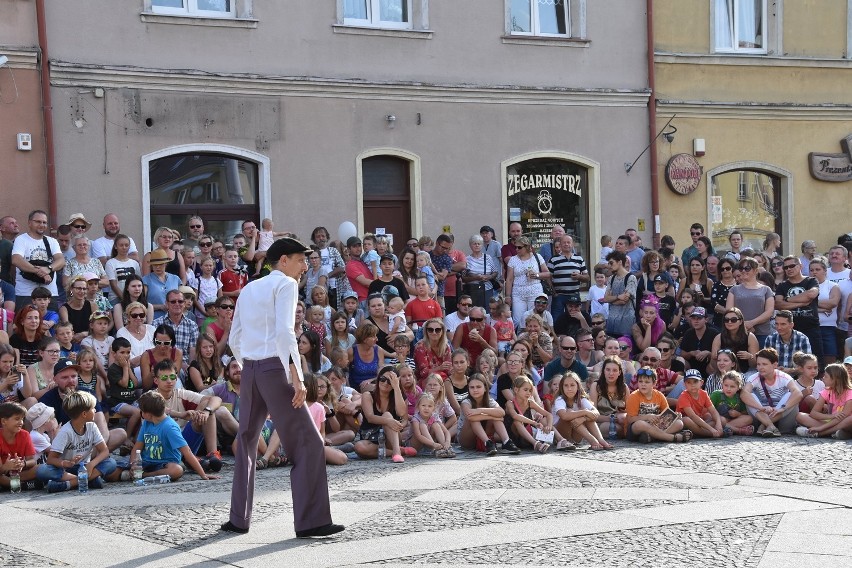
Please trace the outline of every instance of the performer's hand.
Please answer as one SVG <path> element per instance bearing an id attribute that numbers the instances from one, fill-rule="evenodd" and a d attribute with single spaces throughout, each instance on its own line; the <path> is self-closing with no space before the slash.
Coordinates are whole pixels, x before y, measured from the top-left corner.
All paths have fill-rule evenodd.
<path id="1" fill-rule="evenodd" d="M 302 406 L 305 400 L 306 396 L 306 389 L 304 385 L 301 381 L 297 380 L 293 382 L 294 394 L 292 403 L 294 408 L 298 408 Z"/>

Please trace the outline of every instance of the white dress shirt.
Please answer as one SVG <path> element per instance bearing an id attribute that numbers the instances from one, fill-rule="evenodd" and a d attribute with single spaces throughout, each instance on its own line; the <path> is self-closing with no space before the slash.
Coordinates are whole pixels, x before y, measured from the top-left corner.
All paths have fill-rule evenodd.
<path id="1" fill-rule="evenodd" d="M 249 283 L 241 291 L 233 319 L 229 339 L 229 344 L 236 359 L 241 365 L 245 359 L 257 361 L 273 357 L 279 357 L 285 370 L 288 381 L 292 385 L 293 379 L 290 375 L 290 361 L 293 361 L 299 380 L 303 380 L 297 341 L 295 334 L 295 309 L 298 299 L 298 281 L 274 269 L 269 275 Z"/>

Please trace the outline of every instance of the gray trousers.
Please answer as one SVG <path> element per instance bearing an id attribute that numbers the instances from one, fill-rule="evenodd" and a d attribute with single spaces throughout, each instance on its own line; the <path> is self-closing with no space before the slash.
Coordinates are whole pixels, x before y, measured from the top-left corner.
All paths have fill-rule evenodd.
<path id="1" fill-rule="evenodd" d="M 240 414 L 237 451 L 232 490 L 230 520 L 237 527 L 248 528 L 251 522 L 258 438 L 266 417 L 270 414 L 288 458 L 293 464 L 290 476 L 295 530 L 307 530 L 331 523 L 324 446 L 305 403 L 298 410 L 291 405 L 295 391 L 287 381 L 284 367 L 278 357 L 257 361 L 245 360 L 241 378 L 240 399 Z"/>

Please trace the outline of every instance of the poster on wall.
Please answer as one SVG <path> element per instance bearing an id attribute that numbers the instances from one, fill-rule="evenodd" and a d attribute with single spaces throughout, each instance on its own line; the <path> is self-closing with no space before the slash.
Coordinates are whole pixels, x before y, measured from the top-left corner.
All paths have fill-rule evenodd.
<path id="1" fill-rule="evenodd" d="M 572 162 L 550 158 L 537 158 L 515 164 L 507 169 L 507 205 L 509 216 L 507 223 L 517 221 L 521 223 L 523 234 L 529 237 L 536 249 L 550 241 L 550 234 L 554 225 L 559 224 L 574 237 L 576 250 L 587 259 L 589 258 L 587 194 L 588 188 L 588 169 Z"/>

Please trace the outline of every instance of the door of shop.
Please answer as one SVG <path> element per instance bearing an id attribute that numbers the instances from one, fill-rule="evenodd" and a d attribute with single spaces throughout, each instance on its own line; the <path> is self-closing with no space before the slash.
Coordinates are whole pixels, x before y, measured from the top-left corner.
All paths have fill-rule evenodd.
<path id="1" fill-rule="evenodd" d="M 385 234 L 392 235 L 395 250 L 399 252 L 408 238 L 411 237 L 410 162 L 399 157 L 382 155 L 365 158 L 362 163 L 363 207 L 364 231 L 374 233 L 383 228 Z"/>

